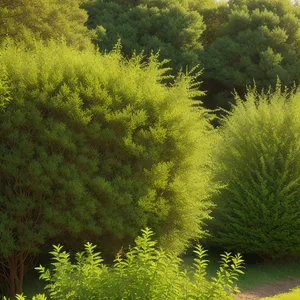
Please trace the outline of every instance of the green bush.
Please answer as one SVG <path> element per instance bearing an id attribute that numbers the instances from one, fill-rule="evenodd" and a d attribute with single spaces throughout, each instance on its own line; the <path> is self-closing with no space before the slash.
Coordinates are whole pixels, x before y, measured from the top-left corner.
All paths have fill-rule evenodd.
<path id="1" fill-rule="evenodd" d="M 120 255 L 115 260 L 112 268 L 104 265 L 100 254 L 94 252 L 95 246 L 89 243 L 85 244 L 85 251 L 75 255 L 75 264 L 71 264 L 70 255 L 62 250 L 62 246 L 54 246 L 53 256 L 52 271 L 48 270 L 41 266 L 37 268 L 41 274 L 40 278 L 47 281 L 46 289 L 49 293 L 51 299 L 112 299 L 168 299 L 172 300 L 187 299 L 232 299 L 231 293 L 238 291 L 234 284 L 240 274 L 244 274 L 241 270 L 243 261 L 240 255 L 233 256 L 229 253 L 222 254 L 221 265 L 216 276 L 209 281 L 205 278 L 207 262 L 205 251 L 201 246 L 196 246 L 194 265 L 192 274 L 188 274 L 187 270 L 182 271 L 180 266 L 181 260 L 174 255 L 156 247 L 156 242 L 151 239 L 153 232 L 149 229 L 144 229 L 142 235 L 136 239 L 136 245 L 127 252 L 124 256 Z"/>
<path id="2" fill-rule="evenodd" d="M 300 299 L 300 288 L 296 288 L 291 291 L 291 292 L 273 296 L 274 297 L 266 297 L 261 300 L 296 300 Z"/>
<path id="3" fill-rule="evenodd" d="M 193 106 L 200 103 L 190 100 L 198 93 L 192 85 L 192 77 L 181 74 L 172 87 L 162 84 L 165 71 L 155 57 L 150 57 L 147 65 L 140 62 L 144 59 L 138 55 L 129 60 L 124 60 L 117 49 L 109 54 L 103 55 L 87 50 L 81 52 L 52 42 L 45 46 L 38 43 L 30 50 L 9 45 L 1 51 L 0 64 L 7 72 L 0 80 L 0 97 L 5 96 L 5 109 L 0 111 L 0 245 L 0 255 L 4 260 L 5 266 L 16 266 L 9 269 L 13 277 L 18 277 L 17 287 L 11 289 L 11 293 L 20 292 L 26 263 L 32 254 L 37 254 L 50 238 L 63 239 L 69 248 L 88 240 L 99 244 L 106 250 L 105 254 L 114 255 L 119 248 L 133 241 L 142 227 L 151 226 L 157 233 L 161 245 L 166 245 L 178 253 L 184 249 L 189 240 L 203 235 L 202 223 L 208 217 L 210 204 L 208 199 L 212 190 L 210 164 L 210 154 L 212 143 L 212 129 L 207 120 L 205 109 Z"/>
<path id="4" fill-rule="evenodd" d="M 232 249 L 245 253 L 255 253 L 267 258 L 275 258 L 299 254 L 300 248 L 300 200 L 300 120 L 299 116 L 300 108 L 300 92 L 287 94 L 278 86 L 276 92 L 258 94 L 254 89 L 248 92 L 245 102 L 236 97 L 237 103 L 228 117 L 224 118 L 223 123 L 219 131 L 220 138 L 215 153 L 215 180 L 223 182 L 225 186 L 214 199 L 216 206 L 213 215 L 215 219 L 210 223 L 213 242 L 227 249 Z"/>

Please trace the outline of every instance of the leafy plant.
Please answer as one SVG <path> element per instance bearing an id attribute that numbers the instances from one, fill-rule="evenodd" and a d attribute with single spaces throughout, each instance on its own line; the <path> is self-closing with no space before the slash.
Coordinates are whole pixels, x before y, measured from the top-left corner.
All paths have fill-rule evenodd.
<path id="1" fill-rule="evenodd" d="M 166 245 L 178 253 L 187 247 L 189 240 L 204 236 L 203 221 L 208 219 L 211 205 L 209 198 L 215 188 L 211 183 L 211 159 L 210 154 L 213 143 L 214 133 L 208 121 L 208 113 L 193 98 L 199 91 L 192 75 L 179 74 L 172 86 L 165 86 L 162 82 L 166 77 L 166 70 L 155 56 L 150 57 L 148 64 L 143 63 L 143 56 L 136 56 L 127 61 L 120 55 L 120 44 L 112 53 L 101 55 L 93 50 L 78 51 L 63 44 L 38 42 L 29 49 L 9 44 L 1 50 L 0 65 L 6 71 L 0 77 L 0 101 L 5 100 L 5 109 L 0 109 L 0 245 L 0 262 L 5 267 L 1 269 L 9 285 L 11 294 L 21 293 L 24 273 L 29 269 L 31 257 L 46 247 L 49 240 L 64 240 L 67 248 L 76 251 L 76 246 L 88 240 L 101 243 L 105 239 L 104 255 L 114 255 L 121 245 L 125 247 L 134 240 L 140 228 L 151 226 L 157 233 L 160 245 Z"/>
<path id="2" fill-rule="evenodd" d="M 34 45 L 35 39 L 40 40 L 60 39 L 64 38 L 68 45 L 71 45 L 77 48 L 91 48 L 91 37 L 93 37 L 93 32 L 88 30 L 85 26 L 87 19 L 87 12 L 80 8 L 81 1 L 77 0 L 67 0 L 63 1 L 53 0 L 41 0 L 37 1 L 21 0 L 10 1 L 6 0 L 1 0 L 0 15 L 0 44 L 5 41 L 7 37 L 11 38 L 18 43 L 23 42 L 28 45 Z"/>
<path id="3" fill-rule="evenodd" d="M 124 255 L 117 256 L 112 267 L 105 266 L 99 253 L 94 252 L 95 248 L 92 244 L 86 243 L 84 252 L 75 254 L 75 264 L 71 263 L 70 255 L 62 250 L 62 246 L 54 246 L 52 267 L 51 271 L 41 266 L 36 269 L 41 273 L 40 278 L 48 282 L 46 289 L 50 295 L 50 299 L 154 299 L 183 299 L 232 299 L 232 292 L 239 292 L 234 283 L 238 279 L 238 275 L 243 273 L 242 268 L 243 260 L 239 254 L 233 256 L 229 253 L 222 254 L 221 265 L 215 277 L 210 282 L 205 278 L 207 262 L 206 258 L 206 251 L 199 244 L 196 248 L 194 265 L 192 275 L 186 270 L 182 270 L 180 265 L 181 260 L 172 253 L 156 247 L 156 242 L 152 240 L 153 232 L 147 227 L 136 240 L 136 244 Z"/>
<path id="4" fill-rule="evenodd" d="M 213 213 L 214 219 L 209 223 L 212 235 L 211 241 L 227 249 L 232 249 L 246 253 L 256 253 L 267 259 L 298 255 L 300 250 L 299 230 L 300 226 L 300 204 L 299 200 L 300 186 L 300 125 L 299 111 L 300 95 L 299 90 L 293 93 L 281 92 L 282 88 L 279 84 L 275 93 L 259 93 L 250 89 L 244 102 L 236 95 L 237 105 L 233 106 L 232 113 L 224 119 L 222 125 L 219 129 L 220 139 L 214 153 L 215 161 L 215 180 L 223 182 L 225 186 L 214 198 L 216 206 Z"/>

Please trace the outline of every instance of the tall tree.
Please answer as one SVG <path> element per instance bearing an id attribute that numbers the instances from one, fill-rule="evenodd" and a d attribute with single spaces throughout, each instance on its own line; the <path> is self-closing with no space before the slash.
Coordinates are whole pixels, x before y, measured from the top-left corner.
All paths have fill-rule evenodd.
<path id="1" fill-rule="evenodd" d="M 300 75 L 300 21 L 296 6 L 288 0 L 283 1 L 279 0 L 232 0 L 228 2 L 230 11 L 229 20 L 217 37 L 204 52 L 202 56 L 203 65 L 205 69 L 204 78 L 210 82 L 210 86 L 214 86 L 214 91 L 208 95 L 213 105 L 220 105 L 228 108 L 228 102 L 233 100 L 231 93 L 234 88 L 241 95 L 245 93 L 246 89 L 246 85 L 252 85 L 254 79 L 258 89 L 267 88 L 270 86 L 275 87 L 278 76 L 283 84 L 288 86 L 292 86 L 294 82 L 299 83 Z"/>
<path id="2" fill-rule="evenodd" d="M 96 29 L 98 35 L 97 42 L 101 50 L 111 50 L 120 38 L 123 46 L 122 50 L 125 55 L 130 57 L 135 50 L 138 53 L 143 52 L 148 55 L 153 51 L 155 52 L 160 51 L 160 59 L 171 59 L 170 66 L 178 71 L 181 67 L 185 68 L 187 66 L 191 68 L 199 63 L 198 53 L 202 48 L 201 35 L 205 28 L 202 18 L 198 12 L 189 8 L 188 1 L 168 0 L 151 0 L 119 1 L 99 0 L 94 3 L 83 6 L 87 9 L 89 16 L 87 24 L 92 29 Z"/>

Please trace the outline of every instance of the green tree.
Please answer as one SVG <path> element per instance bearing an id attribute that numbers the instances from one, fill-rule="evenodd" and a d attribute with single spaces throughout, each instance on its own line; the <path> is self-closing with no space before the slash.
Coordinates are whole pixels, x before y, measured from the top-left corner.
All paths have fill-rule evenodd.
<path id="1" fill-rule="evenodd" d="M 208 200 L 213 188 L 210 182 L 210 155 L 213 133 L 207 119 L 207 113 L 190 99 L 197 93 L 190 77 L 181 74 L 172 86 L 167 87 L 161 83 L 167 70 L 160 67 L 156 57 L 150 57 L 148 65 L 142 64 L 143 57 L 137 56 L 128 61 L 122 58 L 117 48 L 112 54 L 99 55 L 90 50 L 80 52 L 63 45 L 57 45 L 52 42 L 46 47 L 39 43 L 31 49 L 23 50 L 19 47 L 7 46 L 0 55 L 0 63 L 7 71 L 7 76 L 0 83 L 8 88 L 8 95 L 11 99 L 0 113 L 0 245 L 0 254 L 4 268 L 4 275 L 10 283 L 11 295 L 21 291 L 23 276 L 27 264 L 26 259 L 39 252 L 50 238 L 58 238 L 71 245 L 76 241 L 92 241 L 102 245 L 102 252 L 114 254 L 120 247 L 132 241 L 141 228 L 149 225 L 156 230 L 161 245 L 167 245 L 170 250 L 177 253 L 183 250 L 189 240 L 203 235 L 202 223 L 208 216 L 210 204 Z"/>
<path id="2" fill-rule="evenodd" d="M 16 41 L 32 44 L 34 39 L 40 39 L 44 40 L 64 38 L 68 44 L 76 47 L 83 48 L 90 46 L 90 38 L 94 35 L 84 26 L 87 19 L 87 13 L 80 7 L 82 0 L 67 0 L 63 1 L 57 0 L 17 0 L 13 1 L 5 0 L 1 0 L 0 13 L 0 42 L 4 40 L 6 37 L 10 37 Z"/>
<path id="3" fill-rule="evenodd" d="M 209 81 L 209 85 L 214 87 L 213 91 L 207 95 L 214 106 L 219 105 L 228 108 L 228 102 L 233 100 L 231 93 L 234 89 L 238 92 L 240 96 L 244 94 L 246 90 L 246 86 L 253 84 L 253 78 L 255 81 L 259 90 L 263 88 L 267 89 L 270 85 L 274 88 L 276 84 L 277 77 L 279 77 L 283 84 L 291 87 L 294 82 L 299 83 L 300 73 L 300 25 L 299 14 L 295 5 L 289 0 L 251 0 L 247 1 L 243 0 L 231 0 L 229 3 L 229 9 L 230 13 L 228 21 L 216 38 L 203 53 L 202 57 L 203 65 L 205 69 L 204 77 L 206 81 Z"/>
<path id="4" fill-rule="evenodd" d="M 87 9 L 89 16 L 87 24 L 89 28 L 96 29 L 98 37 L 97 43 L 102 51 L 107 50 L 111 50 L 120 38 L 123 46 L 122 50 L 125 55 L 130 57 L 135 50 L 138 53 L 144 51 L 145 54 L 160 51 L 160 59 L 171 59 L 170 66 L 178 71 L 182 66 L 185 70 L 186 65 L 191 68 L 199 63 L 198 52 L 202 49 L 201 36 L 205 28 L 202 18 L 198 12 L 189 9 L 188 1 L 168 0 L 151 0 L 121 1 L 100 0 L 83 6 Z"/>
<path id="5" fill-rule="evenodd" d="M 214 199 L 216 206 L 213 213 L 214 218 L 211 222 L 211 241 L 222 247 L 237 250 L 243 253 L 256 253 L 268 259 L 288 256 L 299 255 L 300 247 L 299 229 L 300 225 L 300 204 L 299 200 L 300 190 L 300 124 L 299 120 L 300 104 L 300 92 L 291 94 L 281 93 L 279 85 L 274 93 L 259 94 L 255 91 L 249 91 L 244 103 L 240 98 L 236 97 L 237 105 L 233 107 L 232 113 L 224 119 L 222 125 L 219 130 L 220 140 L 216 146 L 217 150 L 214 154 L 215 162 L 215 180 L 223 182 L 225 186 Z"/>

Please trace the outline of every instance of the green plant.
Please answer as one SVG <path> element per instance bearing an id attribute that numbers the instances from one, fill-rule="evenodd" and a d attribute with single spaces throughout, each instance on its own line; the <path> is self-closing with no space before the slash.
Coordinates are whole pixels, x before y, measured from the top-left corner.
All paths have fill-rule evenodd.
<path id="1" fill-rule="evenodd" d="M 214 218 L 210 223 L 210 228 L 212 235 L 211 241 L 227 249 L 232 249 L 245 253 L 256 253 L 267 259 L 298 255 L 300 248 L 299 230 L 300 222 L 299 216 L 300 210 L 299 194 L 300 190 L 300 124 L 299 120 L 300 102 L 300 92 L 290 93 L 282 92 L 279 84 L 275 93 L 258 93 L 254 90 L 250 90 L 246 96 L 246 102 L 236 96 L 237 105 L 233 106 L 232 112 L 223 120 L 223 124 L 219 129 L 220 139 L 214 154 L 215 160 L 215 180 L 223 182 L 225 186 L 214 199 L 216 206 L 213 213 Z"/>
<path id="2" fill-rule="evenodd" d="M 23 42 L 29 45 L 35 44 L 35 39 L 40 40 L 60 39 L 64 38 L 68 45 L 71 45 L 77 48 L 91 48 L 91 42 L 90 38 L 93 37 L 93 32 L 88 30 L 84 23 L 87 21 L 87 12 L 80 8 L 82 1 L 76 0 L 56 1 L 58 0 L 38 0 L 40 1 L 18 0 L 13 1 L 5 0 L 1 0 L 0 15 L 0 44 L 5 41 L 8 36 L 18 43 Z"/>
<path id="3" fill-rule="evenodd" d="M 46 45 L 38 42 L 29 49 L 20 46 L 8 45 L 1 50 L 0 65 L 7 71 L 0 79 L 0 97 L 11 98 L 0 112 L 0 245 L 0 262 L 4 267 L 1 271 L 10 284 L 10 294 L 21 293 L 24 273 L 29 269 L 32 256 L 44 249 L 49 239 L 63 239 L 69 248 L 76 252 L 76 245 L 84 241 L 98 242 L 113 257 L 120 247 L 133 241 L 140 228 L 150 226 L 156 231 L 161 245 L 167 245 L 179 254 L 188 244 L 189 240 L 203 236 L 202 224 L 209 216 L 210 203 L 209 198 L 214 188 L 211 182 L 211 159 L 209 155 L 213 144 L 213 131 L 208 121 L 207 112 L 191 99 L 199 93 L 194 84 L 193 76 L 180 74 L 172 86 L 165 86 L 162 82 L 166 71 L 153 55 L 147 64 L 143 63 L 143 57 L 137 55 L 128 61 L 120 55 L 120 44 L 112 53 L 102 55 L 91 50 L 79 51 L 69 48 L 64 44 L 50 42 Z"/>
<path id="4" fill-rule="evenodd" d="M 299 7 L 293 1 L 287 0 L 228 0 L 227 9 L 222 10 L 225 21 L 215 38 L 200 56 L 201 61 L 205 70 L 203 74 L 204 82 L 209 82 L 205 88 L 209 90 L 209 105 L 213 102 L 215 106 L 221 106 L 230 109 L 230 103 L 235 102 L 231 92 L 235 89 L 242 98 L 246 92 L 246 86 L 252 84 L 254 78 L 258 90 L 267 89 L 271 86 L 275 90 L 277 77 L 291 89 L 295 81 L 299 85 L 300 72 L 299 21 Z M 214 27 L 206 23 L 208 28 Z"/>
<path id="5" fill-rule="evenodd" d="M 189 8 L 190 1 L 166 0 L 155 1 L 151 0 L 123 1 L 96 0 L 83 6 L 88 12 L 89 17 L 87 23 L 88 27 L 94 29 L 97 33 L 97 38 L 96 42 L 101 50 L 111 50 L 120 38 L 123 45 L 122 53 L 130 58 L 134 52 L 140 53 L 143 52 L 147 55 L 159 51 L 160 59 L 170 59 L 169 65 L 175 70 L 178 71 L 187 67 L 191 68 L 199 64 L 199 53 L 202 48 L 201 35 L 205 28 L 202 17 L 198 11 Z"/>
<path id="6" fill-rule="evenodd" d="M 238 291 L 234 284 L 239 274 L 243 274 L 242 269 L 243 260 L 240 255 L 233 256 L 229 253 L 222 254 L 221 265 L 216 275 L 210 283 L 206 278 L 206 267 L 208 262 L 205 258 L 206 252 L 201 246 L 197 246 L 195 252 L 196 257 L 192 274 L 188 274 L 187 270 L 182 271 L 180 267 L 181 260 L 171 253 L 156 247 L 156 242 L 151 239 L 153 233 L 147 227 L 136 240 L 136 245 L 124 255 L 120 255 L 115 259 L 113 267 L 105 266 L 99 253 L 94 252 L 95 246 L 89 243 L 85 244 L 85 252 L 75 254 L 75 264 L 71 264 L 70 255 L 62 250 L 62 246 L 54 246 L 52 270 L 47 270 L 41 266 L 36 268 L 41 274 L 40 278 L 47 281 L 46 289 L 50 295 L 50 299 L 146 299 L 174 299 L 178 300 L 183 299 L 232 299 L 232 292 Z"/>

